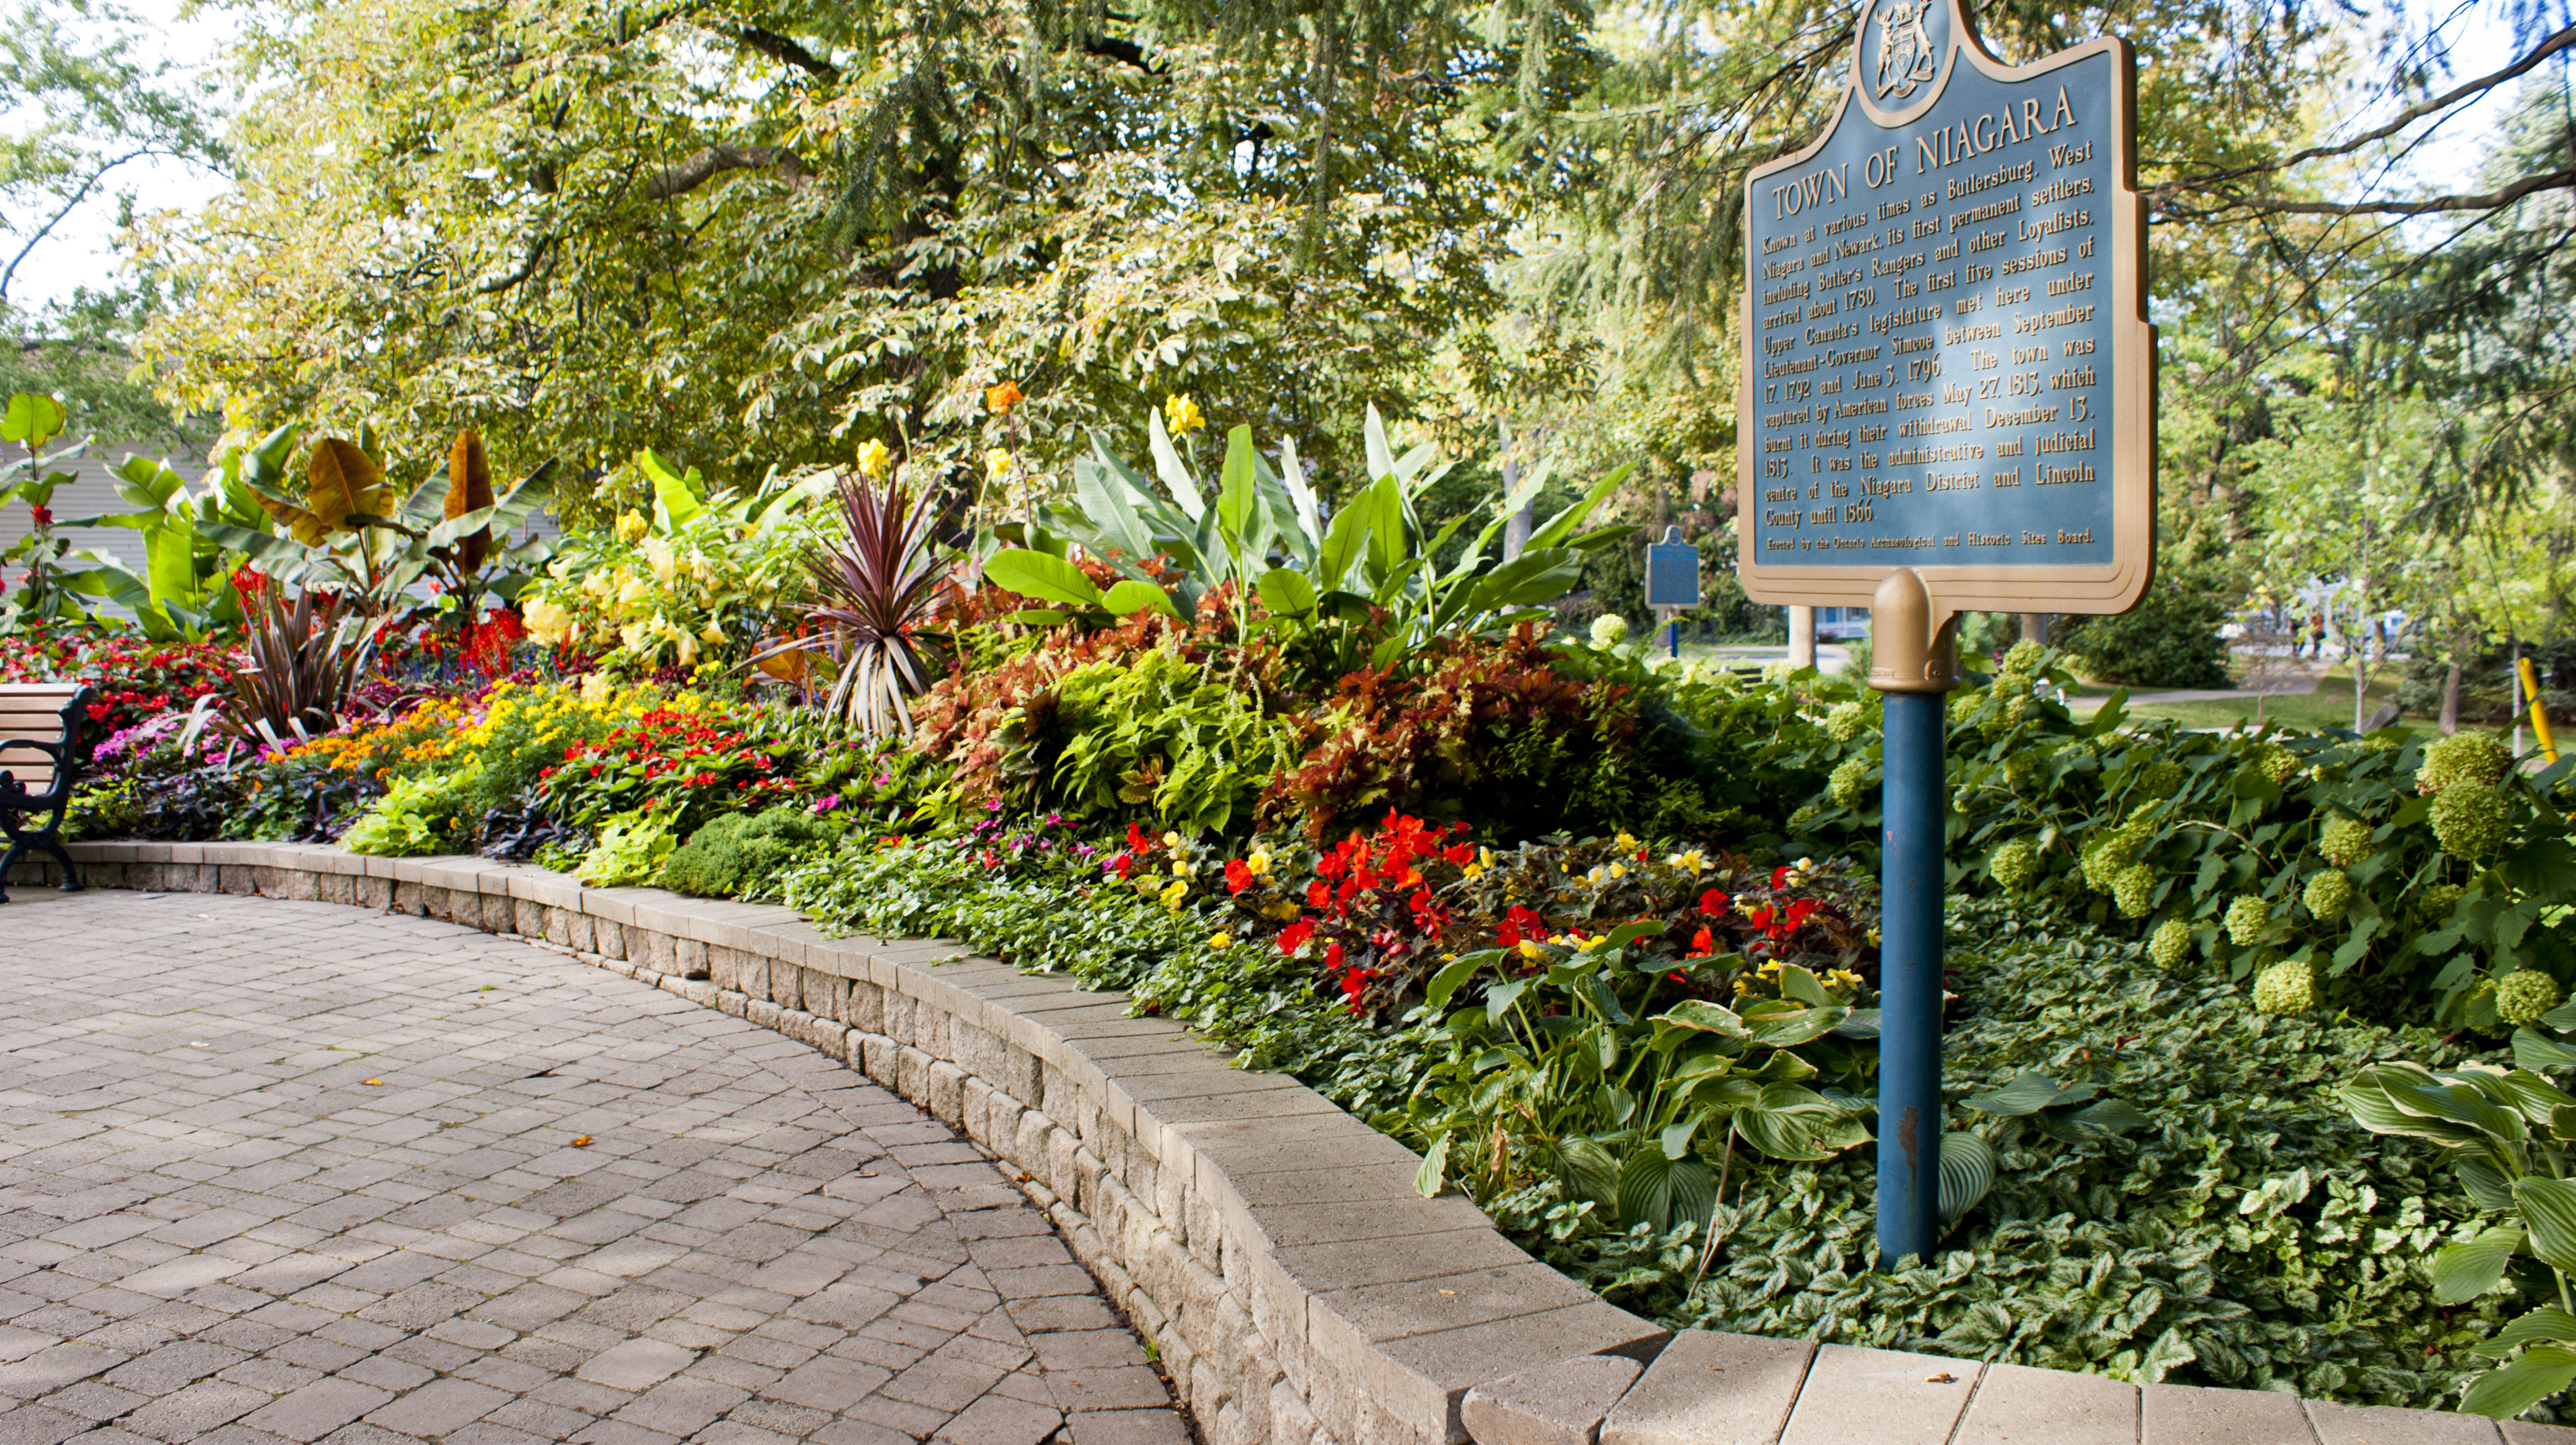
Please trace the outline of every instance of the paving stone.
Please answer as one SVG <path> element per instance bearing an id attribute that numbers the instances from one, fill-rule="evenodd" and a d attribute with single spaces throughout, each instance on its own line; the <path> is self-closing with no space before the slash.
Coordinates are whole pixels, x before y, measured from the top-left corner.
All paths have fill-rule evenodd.
<path id="1" fill-rule="evenodd" d="M 2141 1445 L 2314 1445 L 2316 1438 L 2298 1397 L 2285 1393 L 2153 1384 L 2141 1389 Z"/>
<path id="2" fill-rule="evenodd" d="M 1677 1333 L 1602 1422 L 1600 1445 L 1775 1445 L 1798 1399 L 1816 1349 L 1813 1343 L 1690 1329 Z"/>
<path id="3" fill-rule="evenodd" d="M 1981 1371 L 1977 1363 L 1902 1352 L 1825 1344 L 1818 1349 L 1779 1445 L 1844 1445 L 1865 1439 L 1875 1445 L 1944 1445 L 1958 1423 Z"/>
<path id="4" fill-rule="evenodd" d="M 561 954 L 431 921 L 271 898 L 96 892 L 13 901 L 6 923 L 41 966 L 0 976 L 0 1071 L 8 1096 L 0 1200 L 41 1200 L 41 1214 L 0 1203 L 0 1445 L 408 1445 L 427 1437 L 455 1445 L 747 1445 L 959 1441 L 1185 1441 L 1168 1392 L 1046 1220 L 953 1130 L 798 1043 Z M 124 1182 L 98 1184 L 104 1157 Z"/>
<path id="5" fill-rule="evenodd" d="M 2494 1421 L 2473 1415 L 2382 1407 L 2355 1407 L 2311 1400 L 2303 1402 L 2310 1424 L 2322 1445 L 2498 1445 L 2502 1438 Z"/>
<path id="6" fill-rule="evenodd" d="M 2139 1387 L 2105 1377 L 2011 1365 L 1987 1365 L 1966 1416 L 1952 1440 L 1952 1445 L 2011 1445 L 2015 1442 L 2045 1441 L 2047 1445 L 2139 1445 Z"/>
<path id="7" fill-rule="evenodd" d="M 1133 1411 L 1087 1412 L 1066 1417 L 1073 1445 L 1193 1445 L 1190 1428 L 1177 1412 L 1170 1410 L 1137 1410 Z"/>
<path id="8" fill-rule="evenodd" d="M 1480 1445 L 1595 1445 L 1602 1420 L 1644 1371 L 1639 1362 L 1619 1356 L 1588 1356 L 1518 1373 L 1468 1390 L 1461 1410 L 1464 1426 Z"/>

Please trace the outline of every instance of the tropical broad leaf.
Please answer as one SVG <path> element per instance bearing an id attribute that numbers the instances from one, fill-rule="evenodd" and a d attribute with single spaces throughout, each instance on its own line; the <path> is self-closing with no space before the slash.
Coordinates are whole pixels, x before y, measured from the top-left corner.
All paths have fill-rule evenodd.
<path id="1" fill-rule="evenodd" d="M 2057 1105 L 2078 1102 L 2081 1096 L 2068 1093 L 2051 1078 L 2034 1072 L 2024 1072 L 2001 1089 L 1989 1093 L 1970 1096 L 1960 1101 L 1963 1107 L 2005 1117 L 2026 1116 Z"/>
<path id="2" fill-rule="evenodd" d="M 1265 609 L 1273 616 L 1302 617 L 1315 612 L 1318 597 L 1311 583 L 1299 572 L 1286 568 L 1274 568 L 1258 578 L 1257 589 Z"/>
<path id="3" fill-rule="evenodd" d="M 1192 523 L 1200 522 L 1205 511 L 1205 504 L 1196 484 L 1178 453 L 1160 412 L 1149 411 L 1149 446 L 1155 460 L 1158 474 L 1175 502 Z"/>
<path id="4" fill-rule="evenodd" d="M 1102 596 L 1100 606 L 1116 616 L 1130 616 L 1141 611 L 1155 611 L 1178 621 L 1179 614 L 1164 589 L 1152 583 L 1133 579 L 1121 579 Z"/>
<path id="5" fill-rule="evenodd" d="M 2447 1246 L 2433 1255 L 2428 1267 L 2437 1302 L 2456 1305 L 2486 1293 L 2499 1283 L 2514 1254 L 2522 1245 L 2525 1231 L 2515 1226 L 2500 1226 L 2483 1231 L 2472 1239 Z"/>
<path id="6" fill-rule="evenodd" d="M 987 578 L 1005 589 L 1025 595 L 1080 608 L 1098 608 L 1104 600 L 1100 590 L 1077 566 L 1061 558 L 1025 548 L 1006 548 L 987 559 L 983 567 Z"/>
<path id="7" fill-rule="evenodd" d="M 32 451 L 44 445 L 63 431 L 67 415 L 61 403 L 51 396 L 29 393 L 17 393 L 10 396 L 4 415 L 0 415 L 0 441 L 20 443 Z"/>
<path id="8" fill-rule="evenodd" d="M 451 446 L 448 465 L 449 484 L 444 499 L 442 515 L 450 523 L 477 512 L 488 513 L 495 503 L 486 450 L 479 434 L 470 428 L 460 431 Z M 469 574 L 479 570 L 490 551 L 491 535 L 488 519 L 484 525 L 458 539 L 458 565 L 462 571 Z"/>
<path id="9" fill-rule="evenodd" d="M 1997 1178 L 1997 1158 L 1990 1143 L 1977 1134 L 1952 1130 L 1941 1135 L 1938 1165 L 1939 1216 L 1944 1224 L 1955 1223 L 1981 1202 Z"/>
<path id="10" fill-rule="evenodd" d="M 308 490 L 303 508 L 327 529 L 336 531 L 347 527 L 352 516 L 377 513 L 384 480 L 382 469 L 357 443 L 340 438 L 323 438 L 316 443 L 307 461 Z"/>

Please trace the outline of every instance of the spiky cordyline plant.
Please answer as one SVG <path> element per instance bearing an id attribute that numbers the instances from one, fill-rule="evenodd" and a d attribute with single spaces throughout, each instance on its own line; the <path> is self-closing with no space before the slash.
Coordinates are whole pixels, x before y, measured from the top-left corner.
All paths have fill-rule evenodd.
<path id="1" fill-rule="evenodd" d="M 838 486 L 845 533 L 842 545 L 826 547 L 809 562 L 813 598 L 805 615 L 825 636 L 824 653 L 838 669 L 827 707 L 875 737 L 910 736 L 914 726 L 907 699 L 925 690 L 930 680 L 921 649 L 952 585 L 938 560 L 932 530 L 938 513 L 933 496 L 915 494 L 898 479 L 879 487 L 845 475 Z M 813 654 L 810 638 L 781 643 L 760 655 L 764 658 L 800 650 Z"/>
<path id="2" fill-rule="evenodd" d="M 249 743 L 277 743 L 330 731 L 339 725 L 342 710 L 374 649 L 378 627 L 360 618 L 347 593 L 300 589 L 290 603 L 284 587 L 272 580 L 257 588 L 246 616 L 245 648 L 251 665 L 234 673 L 231 696 L 223 700 L 220 730 Z"/>

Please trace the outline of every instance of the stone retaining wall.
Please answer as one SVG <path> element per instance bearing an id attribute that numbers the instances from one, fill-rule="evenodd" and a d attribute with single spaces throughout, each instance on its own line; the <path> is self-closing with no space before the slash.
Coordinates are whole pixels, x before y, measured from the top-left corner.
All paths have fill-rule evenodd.
<path id="1" fill-rule="evenodd" d="M 1285 1076 L 1237 1069 L 1170 1020 L 1129 1017 L 1125 997 L 1019 971 L 941 940 L 831 939 L 787 908 L 685 898 L 655 889 L 590 889 L 550 871 L 471 858 L 379 859 L 312 844 L 73 844 L 92 886 L 266 895 L 400 911 L 543 941 L 809 1044 L 897 1090 L 1016 1168 L 1081 1258 L 1156 1350 L 1210 1445 L 1852 1445 L 2576 1445 L 2576 1430 L 2425 1411 L 2349 1408 L 2278 1393 L 2214 1390 L 1702 1331 L 1673 1335 L 1593 1295 L 1516 1248 L 1467 1200 L 1414 1193 L 1418 1157 Z M 19 888 L 51 883 L 51 865 L 24 864 L 7 882 Z"/>

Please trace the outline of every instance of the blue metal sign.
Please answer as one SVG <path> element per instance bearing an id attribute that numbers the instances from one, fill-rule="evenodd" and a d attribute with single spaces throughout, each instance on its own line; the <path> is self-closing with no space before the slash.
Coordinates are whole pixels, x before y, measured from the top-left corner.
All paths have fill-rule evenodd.
<path id="1" fill-rule="evenodd" d="M 1663 542 L 1650 544 L 1647 550 L 1645 601 L 1650 608 L 1691 608 L 1700 605 L 1700 553 L 1697 547 L 1679 542 L 1679 528 L 1667 527 Z"/>
<path id="2" fill-rule="evenodd" d="M 2120 41 L 2102 40 L 2026 68 L 1986 56 L 1954 0 L 1870 0 L 1861 18 L 1851 91 L 1824 135 L 1805 152 L 1754 172 L 1748 187 L 1748 264 L 1739 437 L 1743 577 L 1757 601 L 1861 604 L 1889 568 L 1915 567 L 1950 606 L 2079 612 L 2123 611 L 2142 590 L 2152 560 L 2153 340 L 2143 314 L 2143 210 L 2131 186 L 2130 57 Z"/>

